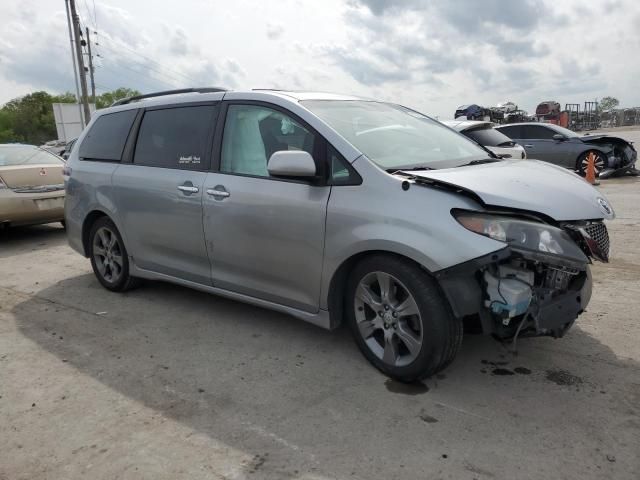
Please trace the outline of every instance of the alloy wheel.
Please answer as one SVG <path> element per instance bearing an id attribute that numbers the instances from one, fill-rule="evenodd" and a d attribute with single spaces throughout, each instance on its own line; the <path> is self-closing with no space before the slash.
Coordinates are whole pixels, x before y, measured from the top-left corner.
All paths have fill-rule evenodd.
<path id="1" fill-rule="evenodd" d="M 100 274 L 104 280 L 110 283 L 116 283 L 120 278 L 123 272 L 123 258 L 121 245 L 115 233 L 110 229 L 103 226 L 96 231 L 93 241 L 93 254 L 96 266 Z"/>
<path id="2" fill-rule="evenodd" d="M 357 286 L 354 300 L 355 316 L 359 333 L 372 353 L 386 364 L 398 367 L 405 366 L 412 363 L 420 353 L 424 337 L 423 321 L 417 304 L 414 298 L 407 288 L 397 279 L 388 273 L 377 271 L 365 275 Z"/>
<path id="3" fill-rule="evenodd" d="M 604 167 L 604 159 L 601 154 L 596 154 L 596 158 L 594 162 L 594 169 L 596 177 L 597 177 Z M 587 171 L 589 161 L 588 159 L 588 155 L 586 155 L 582 158 L 581 165 L 582 170 L 585 174 Z"/>

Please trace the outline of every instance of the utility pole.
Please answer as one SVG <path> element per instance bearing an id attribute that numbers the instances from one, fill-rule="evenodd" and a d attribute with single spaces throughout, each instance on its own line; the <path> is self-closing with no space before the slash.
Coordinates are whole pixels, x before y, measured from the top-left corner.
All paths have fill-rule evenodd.
<path id="1" fill-rule="evenodd" d="M 81 102 L 83 103 L 84 117 L 84 123 L 83 128 L 89 122 L 90 116 L 90 112 L 88 100 L 86 75 L 86 71 L 82 52 L 81 35 L 79 20 L 76 9 L 75 0 L 69 0 L 71 16 L 75 40 L 75 46 L 79 72 L 80 76 L 80 83 L 82 94 Z"/>
<path id="2" fill-rule="evenodd" d="M 83 108 L 82 110 L 80 91 L 78 81 L 78 74 L 76 64 L 76 57 L 75 53 L 72 29 L 72 24 L 70 15 L 69 10 L 69 0 L 65 0 L 65 7 L 67 18 L 68 27 L 72 58 L 72 62 L 74 74 L 74 78 L 76 90 L 76 94 L 78 101 L 78 105 L 80 117 L 80 123 L 84 126 L 87 122 L 83 120 Z"/>
<path id="3" fill-rule="evenodd" d="M 95 103 L 95 90 L 94 73 L 94 69 L 92 60 L 91 45 L 89 29 L 90 28 L 86 27 L 86 39 L 88 50 L 88 56 L 89 70 L 91 85 L 91 99 L 92 103 Z"/>

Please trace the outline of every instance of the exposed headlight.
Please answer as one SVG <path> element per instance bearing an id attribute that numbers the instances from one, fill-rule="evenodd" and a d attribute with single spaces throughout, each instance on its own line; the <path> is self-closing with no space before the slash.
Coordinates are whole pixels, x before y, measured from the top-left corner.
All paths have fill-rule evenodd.
<path id="1" fill-rule="evenodd" d="M 454 211 L 453 215 L 462 226 L 471 231 L 508 244 L 513 248 L 529 251 L 562 256 L 569 259 L 583 263 L 588 261 L 588 259 L 569 235 L 564 230 L 542 223 L 524 220 L 512 217 L 464 211 Z"/>

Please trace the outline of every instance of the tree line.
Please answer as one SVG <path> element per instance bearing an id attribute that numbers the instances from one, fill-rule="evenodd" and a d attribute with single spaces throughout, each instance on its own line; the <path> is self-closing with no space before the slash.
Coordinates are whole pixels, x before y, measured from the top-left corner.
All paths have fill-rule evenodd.
<path id="1" fill-rule="evenodd" d="M 0 109 L 0 143 L 24 143 L 36 145 L 40 145 L 50 140 L 56 139 L 57 135 L 52 105 L 54 103 L 76 103 L 76 96 L 69 92 L 61 94 L 51 94 L 45 91 L 38 91 L 13 99 L 3 105 Z M 141 94 L 136 90 L 123 87 L 107 92 L 95 97 L 96 109 L 109 107 L 115 100 Z"/>

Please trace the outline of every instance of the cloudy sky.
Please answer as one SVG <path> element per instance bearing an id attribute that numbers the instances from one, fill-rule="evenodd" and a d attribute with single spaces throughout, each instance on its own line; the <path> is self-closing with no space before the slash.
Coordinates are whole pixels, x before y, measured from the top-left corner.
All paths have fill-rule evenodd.
<path id="1" fill-rule="evenodd" d="M 277 2 L 252 0 L 179 0 L 76 0 L 82 23 L 89 26 L 98 45 L 94 47 L 98 93 L 125 85 L 145 92 L 185 86 L 223 86 L 231 88 L 284 88 L 343 92 L 395 101 L 442 118 L 450 118 L 458 104 L 479 103 L 488 106 L 510 99 L 531 112 L 540 101 L 554 99 L 562 103 L 581 103 L 608 95 L 617 96 L 623 106 L 640 106 L 640 3 L 636 0 L 388 0 L 281 0 Z M 74 90 L 70 48 L 63 0 L 22 0 L 18 2 L 3 1 L 3 33 L 0 37 L 0 103 L 37 89 L 58 92 Z"/>

